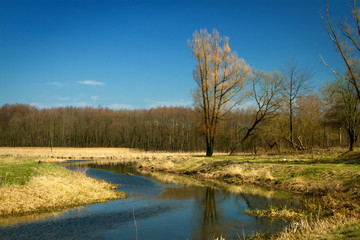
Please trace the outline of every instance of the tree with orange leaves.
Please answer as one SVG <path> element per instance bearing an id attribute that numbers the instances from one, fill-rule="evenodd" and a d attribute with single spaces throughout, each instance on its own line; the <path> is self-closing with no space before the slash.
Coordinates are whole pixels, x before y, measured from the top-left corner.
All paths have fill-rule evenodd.
<path id="1" fill-rule="evenodd" d="M 198 86 L 193 93 L 194 104 L 201 114 L 203 130 L 206 137 L 206 156 L 212 156 L 214 150 L 215 138 L 219 124 L 226 114 L 244 98 L 245 94 L 242 94 L 242 90 L 245 88 L 246 84 L 247 75 L 250 69 L 243 59 L 238 58 L 237 54 L 229 48 L 229 39 L 226 37 L 220 37 L 218 32 L 214 29 L 212 34 L 204 30 L 196 31 L 193 35 L 193 39 L 188 41 L 189 48 L 192 50 L 193 57 L 196 62 L 196 67 L 193 72 L 193 76 Z"/>

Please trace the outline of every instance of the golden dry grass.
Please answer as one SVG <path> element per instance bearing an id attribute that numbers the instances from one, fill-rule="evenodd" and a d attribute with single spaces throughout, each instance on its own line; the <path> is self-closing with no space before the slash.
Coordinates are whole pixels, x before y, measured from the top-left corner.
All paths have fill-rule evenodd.
<path id="1" fill-rule="evenodd" d="M 148 161 L 157 161 L 163 165 L 165 165 L 161 167 L 166 168 L 171 167 L 171 162 L 169 166 L 166 166 L 167 162 L 166 160 L 177 160 L 178 162 L 183 160 L 183 158 L 188 159 L 192 157 L 187 153 L 179 153 L 157 152 L 145 152 L 137 149 L 125 148 L 66 148 L 56 147 L 51 150 L 50 148 L 36 147 L 0 147 L 0 156 L 23 157 L 28 157 L 40 159 L 43 161 L 52 162 L 58 162 L 61 160 L 108 160 L 137 161 L 144 161 L 145 163 Z M 205 153 L 191 153 L 194 154 L 198 154 L 202 155 Z"/>
<path id="2" fill-rule="evenodd" d="M 281 240 L 293 240 L 302 239 L 306 240 L 317 239 L 334 239 L 334 235 L 333 232 L 340 228 L 340 229 L 347 225 L 352 224 L 359 224 L 359 218 L 352 216 L 347 216 L 339 213 L 335 213 L 334 216 L 329 217 L 320 219 L 312 220 L 303 219 L 299 221 L 294 221 L 275 238 Z M 346 237 L 344 239 L 351 239 Z M 351 238 L 354 239 L 360 239 L 358 238 Z"/>
<path id="3" fill-rule="evenodd" d="M 130 154 L 138 151 L 134 149 L 124 148 L 60 148 L 56 147 L 51 149 L 52 148 L 34 147 L 0 147 L 0 156 L 7 156 L 18 157 L 16 156 L 25 157 L 40 158 L 44 161 L 54 162 L 63 159 L 116 159 L 119 155 L 126 154 Z"/>
<path id="4" fill-rule="evenodd" d="M 263 210 L 257 210 L 259 209 L 245 211 L 245 214 L 247 214 L 262 217 L 266 217 L 272 219 L 277 219 L 285 220 L 292 219 L 302 219 L 307 217 L 307 215 L 304 211 L 297 209 L 285 207 L 281 208 L 270 206 L 268 207 L 270 208 Z"/>
<path id="5" fill-rule="evenodd" d="M 67 207 L 78 206 L 98 202 L 102 202 L 125 197 L 124 193 L 112 190 L 112 185 L 105 182 L 89 178 L 83 172 L 73 172 L 69 177 L 43 176 L 39 176 L 33 177 L 26 185 L 20 185 L 4 186 L 0 188 L 0 216 L 24 214 L 39 212 L 53 211 L 57 209 L 63 209 Z"/>
<path id="6" fill-rule="evenodd" d="M 293 192 L 312 194 L 324 194 L 330 191 L 337 192 L 345 188 L 346 181 L 350 182 L 360 177 L 360 164 L 351 165 L 340 162 L 333 153 L 324 156 L 322 152 L 316 152 L 313 154 L 283 155 L 253 155 L 245 154 L 241 156 L 234 156 L 230 157 L 223 154 L 218 154 L 211 158 L 203 157 L 204 153 L 179 153 L 157 152 L 144 152 L 136 149 L 120 148 L 53 148 L 52 152 L 49 148 L 0 148 L 0 149 L 0 156 L 20 156 L 35 157 L 44 161 L 57 161 L 65 159 L 79 159 L 100 160 L 105 164 L 121 162 L 132 162 L 137 166 L 147 170 L 175 173 L 183 173 L 197 176 L 202 178 L 211 179 L 217 178 L 227 182 L 239 184 L 246 183 L 263 185 Z"/>
<path id="7" fill-rule="evenodd" d="M 65 209 L 65 208 L 98 202 L 102 202 L 125 197 L 124 193 L 114 190 L 115 186 L 106 182 L 90 178 L 86 176 L 85 172 L 76 171 L 72 172 L 62 167 L 47 163 L 39 164 L 35 161 L 16 157 L 2 157 L 0 160 L 0 166 L 4 176 L 0 180 L 0 217 L 8 216 L 21 215 Z M 5 179 L 9 172 L 14 177 L 13 179 Z M 22 179 L 22 182 L 14 181 L 18 178 Z"/>
<path id="8" fill-rule="evenodd" d="M 251 182 L 257 180 L 255 179 L 260 179 L 267 180 L 271 181 L 275 179 L 272 175 L 271 171 L 267 168 L 269 167 L 259 164 L 255 166 L 252 164 L 232 164 L 224 169 L 224 171 L 228 173 L 230 175 L 236 176 L 240 176 L 245 179 L 246 179 Z"/>
<path id="9" fill-rule="evenodd" d="M 301 154 L 273 155 L 257 155 L 245 154 L 230 157 L 223 154 L 218 154 L 210 158 L 204 157 L 205 153 L 179 153 L 157 152 L 144 152 L 134 149 L 96 148 L 53 148 L 52 152 L 47 148 L 0 148 L 0 156 L 26 156 L 39 158 L 48 161 L 58 161 L 62 159 L 89 159 L 104 164 L 116 164 L 120 162 L 130 162 L 140 169 L 150 172 L 164 172 L 191 175 L 201 179 L 216 179 L 227 183 L 236 184 L 248 183 L 299 193 L 319 196 L 325 199 L 320 203 L 324 215 L 317 219 L 301 219 L 298 223 L 294 221 L 291 226 L 280 235 L 280 239 L 297 239 L 333 229 L 337 226 L 355 221 L 353 216 L 349 216 L 349 212 L 360 212 L 359 190 L 360 184 L 360 153 L 356 152 L 350 155 L 340 155 L 341 150 L 337 149 Z M 276 213 L 282 215 L 290 215 L 294 212 L 285 209 Z M 175 182 L 180 180 L 167 175 L 169 181 Z M 241 187 L 233 191 L 248 191 Z M 336 217 L 341 217 L 340 221 L 336 221 Z"/>

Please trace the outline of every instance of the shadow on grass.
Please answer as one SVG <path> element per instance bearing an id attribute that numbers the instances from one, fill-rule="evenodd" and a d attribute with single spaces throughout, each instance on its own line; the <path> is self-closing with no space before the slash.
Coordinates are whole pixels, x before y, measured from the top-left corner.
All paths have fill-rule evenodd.
<path id="1" fill-rule="evenodd" d="M 280 159 L 273 159 L 265 160 L 267 159 L 262 159 L 255 155 L 251 156 L 247 155 L 248 156 L 235 155 L 237 156 L 211 156 L 211 157 L 203 155 L 192 155 L 192 157 L 202 158 L 206 160 L 215 160 L 214 165 L 220 165 L 232 163 L 236 163 L 241 164 L 239 163 L 257 164 L 261 163 L 268 164 L 291 165 L 300 165 L 323 164 L 343 164 L 356 165 L 360 165 L 360 152 L 346 152 L 337 156 L 326 156 L 322 157 L 320 156 L 317 158 L 305 157 L 302 159 L 300 154 L 299 159 L 293 159 L 291 155 L 277 155 Z"/>

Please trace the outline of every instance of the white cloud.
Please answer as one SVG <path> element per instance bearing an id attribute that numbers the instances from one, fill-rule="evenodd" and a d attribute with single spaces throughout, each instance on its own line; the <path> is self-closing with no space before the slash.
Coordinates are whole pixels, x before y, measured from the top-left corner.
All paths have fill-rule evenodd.
<path id="1" fill-rule="evenodd" d="M 48 109 L 54 107 L 56 108 L 61 107 L 85 107 L 90 106 L 92 105 L 86 102 L 77 101 L 75 102 L 68 102 L 54 103 L 48 104 L 34 103 L 30 103 L 30 105 L 35 107 L 39 109 Z"/>
<path id="2" fill-rule="evenodd" d="M 79 107 L 85 107 L 90 105 L 86 102 L 75 102 L 71 104 L 70 105 L 70 106 Z"/>
<path id="3" fill-rule="evenodd" d="M 71 107 L 69 106 L 74 107 L 86 107 L 91 105 L 86 102 L 66 102 L 64 103 L 56 103 L 51 106 L 56 107 Z"/>
<path id="4" fill-rule="evenodd" d="M 115 103 L 107 106 L 108 108 L 117 110 L 122 109 L 126 109 L 130 110 L 138 108 L 132 105 L 124 104 L 119 104 Z"/>
<path id="5" fill-rule="evenodd" d="M 43 104 L 37 103 L 32 103 L 28 104 L 39 109 L 42 109 L 49 108 L 49 106 Z"/>
<path id="6" fill-rule="evenodd" d="M 86 80 L 84 81 L 77 81 L 78 84 L 88 85 L 97 86 L 103 86 L 107 85 L 105 83 L 92 80 Z"/>
<path id="7" fill-rule="evenodd" d="M 190 100 L 181 99 L 177 100 L 161 101 L 149 99 L 145 99 L 146 102 L 148 102 L 147 107 L 148 108 L 165 107 L 179 107 L 179 106 L 183 107 L 187 107 L 192 105 L 194 103 Z"/>

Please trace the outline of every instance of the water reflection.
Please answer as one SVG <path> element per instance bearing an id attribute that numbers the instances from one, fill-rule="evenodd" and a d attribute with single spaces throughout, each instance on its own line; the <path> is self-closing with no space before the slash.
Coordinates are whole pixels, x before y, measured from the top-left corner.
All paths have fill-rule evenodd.
<path id="1" fill-rule="evenodd" d="M 48 212 L 36 214 L 21 216 L 15 216 L 0 218 L 0 226 L 10 226 L 20 222 L 31 222 L 39 220 L 43 220 L 48 218 L 55 217 L 63 213 L 64 211 L 60 212 Z"/>
<path id="2" fill-rule="evenodd" d="M 87 175 L 94 177 L 101 178 L 116 184 L 121 184 L 120 190 L 127 192 L 130 198 L 110 202 L 103 204 L 96 204 L 84 207 L 79 211 L 73 210 L 54 216 L 49 216 L 41 220 L 37 219 L 26 223 L 20 222 L 11 226 L 0 227 L 0 239 L 17 239 L 21 238 L 32 239 L 64 239 L 68 238 L 85 239 L 135 239 L 135 229 L 133 221 L 133 212 L 135 212 L 139 236 L 139 239 L 212 239 L 221 235 L 231 239 L 236 239 L 238 234 L 248 235 L 259 230 L 266 233 L 273 233 L 282 229 L 286 224 L 281 221 L 270 222 L 267 218 L 260 218 L 243 214 L 247 209 L 265 209 L 270 204 L 274 206 L 280 206 L 292 204 L 297 206 L 297 200 L 291 198 L 286 194 L 274 191 L 269 191 L 251 186 L 235 186 L 217 182 L 207 182 L 171 174 L 164 174 L 143 172 L 128 165 L 104 164 L 98 164 L 82 162 L 74 162 L 66 165 L 71 168 L 79 167 L 88 168 Z"/>
<path id="3" fill-rule="evenodd" d="M 123 209 L 121 210 L 115 209 L 111 212 L 102 212 L 72 216 L 68 218 L 61 217 L 45 221 L 33 222 L 26 224 L 19 224 L 1 229 L 0 234 L 0 239 L 100 239 L 105 235 L 107 231 L 114 231 L 121 229 L 130 234 L 120 239 L 134 239 L 133 228 L 131 224 L 133 220 L 133 212 L 129 209 Z M 136 213 L 136 217 L 137 221 L 155 217 L 171 210 L 169 206 L 150 206 L 146 207 L 137 208 Z"/>
<path id="4" fill-rule="evenodd" d="M 97 165 L 92 163 L 91 167 L 94 168 L 112 171 L 119 174 L 131 174 L 143 176 L 162 184 L 163 188 L 162 192 L 157 195 L 155 199 L 160 199 L 169 202 L 175 201 L 179 204 L 184 204 L 186 208 L 191 209 L 191 214 L 186 221 L 190 220 L 191 224 L 192 239 L 211 239 L 215 236 L 223 235 L 231 239 L 236 238 L 238 233 L 248 235 L 260 230 L 265 233 L 273 233 L 282 229 L 286 224 L 282 221 L 278 221 L 270 222 L 268 219 L 245 215 L 244 211 L 252 209 L 266 209 L 270 205 L 278 207 L 289 206 L 298 207 L 300 200 L 289 194 L 278 191 L 268 190 L 250 185 L 237 186 L 215 181 L 206 182 L 191 178 L 172 174 L 167 174 L 155 172 L 145 172 L 127 165 L 121 164 L 120 165 L 114 164 L 110 165 L 104 164 Z M 85 163 L 76 163 L 79 164 L 87 164 Z"/>
<path id="5" fill-rule="evenodd" d="M 204 208 L 204 218 L 203 225 L 207 225 L 209 223 L 215 223 L 217 219 L 216 202 L 215 196 L 214 189 L 210 187 L 207 187 L 206 190 Z"/>

